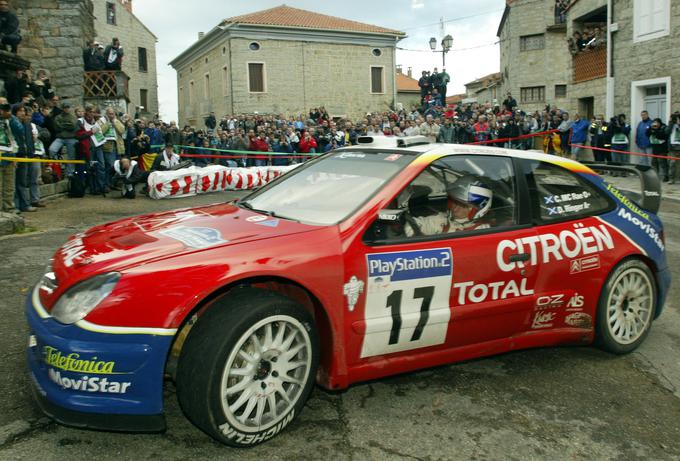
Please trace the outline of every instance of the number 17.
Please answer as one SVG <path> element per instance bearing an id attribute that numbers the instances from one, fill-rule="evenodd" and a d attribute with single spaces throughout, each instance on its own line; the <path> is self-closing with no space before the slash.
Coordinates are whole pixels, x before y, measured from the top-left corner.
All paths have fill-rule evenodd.
<path id="1" fill-rule="evenodd" d="M 427 286 L 414 289 L 413 299 L 422 299 L 420 310 L 420 317 L 412 335 L 410 341 L 416 341 L 420 339 L 424 328 L 428 321 L 430 304 L 434 293 L 434 286 Z M 399 343 L 399 336 L 402 323 L 401 310 L 401 306 L 403 290 L 395 290 L 387 297 L 386 304 L 386 308 L 391 308 L 392 324 L 389 340 L 390 345 Z"/>

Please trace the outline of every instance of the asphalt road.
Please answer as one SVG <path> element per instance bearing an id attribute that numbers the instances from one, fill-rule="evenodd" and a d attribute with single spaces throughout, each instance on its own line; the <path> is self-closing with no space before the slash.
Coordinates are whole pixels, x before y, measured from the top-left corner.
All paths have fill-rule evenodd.
<path id="1" fill-rule="evenodd" d="M 143 198 L 132 201 L 90 197 L 80 200 L 63 199 L 28 217 L 28 224 L 38 232 L 0 239 L 0 311 L 4 314 L 0 332 L 0 459 L 58 460 L 129 459 L 266 459 L 680 459 L 680 283 L 680 202 L 664 201 L 661 215 L 666 225 L 666 244 L 675 281 L 663 315 L 655 322 L 646 343 L 635 353 L 620 358 L 589 347 L 574 347 L 535 349 L 423 371 L 354 386 L 345 392 L 331 393 L 316 388 L 302 415 L 278 437 L 254 449 L 236 450 L 218 444 L 191 425 L 181 414 L 171 382 L 165 388 L 168 429 L 164 434 L 134 435 L 77 430 L 60 426 L 43 417 L 32 402 L 24 357 L 27 333 L 22 307 L 29 287 L 39 279 L 46 261 L 69 235 L 101 222 L 144 212 L 220 201 L 232 196 L 223 194 L 168 201 L 153 201 Z"/>

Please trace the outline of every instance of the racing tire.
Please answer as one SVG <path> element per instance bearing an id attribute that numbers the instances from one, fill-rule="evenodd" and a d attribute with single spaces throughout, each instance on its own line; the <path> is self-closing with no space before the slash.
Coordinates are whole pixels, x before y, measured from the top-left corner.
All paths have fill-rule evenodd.
<path id="1" fill-rule="evenodd" d="M 305 309 L 288 298 L 265 290 L 249 288 L 238 288 L 218 300 L 202 315 L 191 329 L 179 357 L 176 381 L 178 399 L 181 407 L 190 421 L 206 433 L 222 443 L 237 447 L 253 446 L 270 439 L 283 430 L 301 411 L 314 385 L 319 359 L 319 340 L 312 315 Z"/>
<path id="2" fill-rule="evenodd" d="M 596 330 L 596 344 L 603 349 L 615 354 L 626 354 L 636 349 L 645 339 L 649 332 L 655 313 L 657 298 L 657 289 L 653 273 L 645 263 L 638 259 L 628 259 L 617 265 L 608 276 L 598 304 Z"/>

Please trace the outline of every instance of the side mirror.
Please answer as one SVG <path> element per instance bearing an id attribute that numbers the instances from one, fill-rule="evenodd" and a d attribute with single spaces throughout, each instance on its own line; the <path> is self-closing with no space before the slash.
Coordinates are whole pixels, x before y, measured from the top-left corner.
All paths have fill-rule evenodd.
<path id="1" fill-rule="evenodd" d="M 378 221 L 386 224 L 390 224 L 398 222 L 402 222 L 405 211 L 405 209 L 383 209 L 378 212 Z"/>

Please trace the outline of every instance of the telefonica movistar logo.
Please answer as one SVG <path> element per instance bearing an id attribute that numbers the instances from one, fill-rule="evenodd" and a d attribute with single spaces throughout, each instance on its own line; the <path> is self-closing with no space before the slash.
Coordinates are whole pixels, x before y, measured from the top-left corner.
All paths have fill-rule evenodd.
<path id="1" fill-rule="evenodd" d="M 89 358 L 81 358 L 80 354 L 76 353 L 72 353 L 65 355 L 59 350 L 50 346 L 43 346 L 44 360 L 47 365 L 66 371 L 72 372 L 96 374 L 114 374 L 115 362 L 99 360 L 96 356 Z"/>

